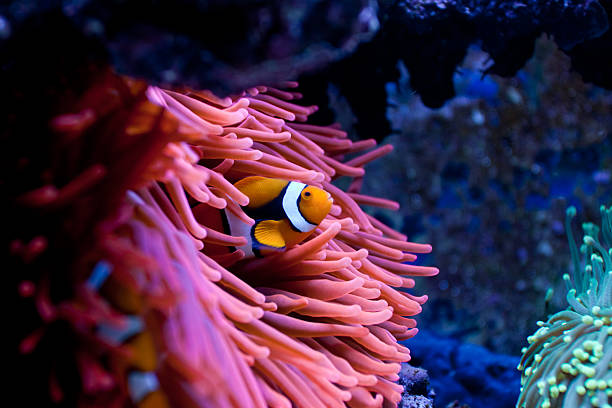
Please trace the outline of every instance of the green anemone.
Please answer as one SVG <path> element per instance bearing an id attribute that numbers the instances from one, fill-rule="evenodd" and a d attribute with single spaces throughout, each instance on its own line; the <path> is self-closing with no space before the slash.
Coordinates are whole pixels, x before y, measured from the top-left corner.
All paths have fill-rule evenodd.
<path id="1" fill-rule="evenodd" d="M 522 372 L 520 396 L 516 406 L 520 408 L 545 408 L 562 407 L 566 408 L 599 407 L 611 408 L 612 392 L 612 207 L 601 206 L 602 228 L 588 222 L 582 225 L 584 233 L 583 242 L 579 250 L 572 233 L 571 222 L 577 211 L 571 206 L 566 213 L 566 226 L 573 266 L 573 277 L 566 273 L 563 277 L 566 284 L 568 308 L 550 316 L 546 322 L 538 322 L 539 329 L 528 338 L 529 346 L 525 348 L 518 369 Z"/>

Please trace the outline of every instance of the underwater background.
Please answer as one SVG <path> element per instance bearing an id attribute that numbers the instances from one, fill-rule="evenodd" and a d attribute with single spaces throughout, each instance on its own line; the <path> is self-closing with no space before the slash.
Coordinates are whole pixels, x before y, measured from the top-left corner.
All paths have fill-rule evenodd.
<path id="1" fill-rule="evenodd" d="M 528 338 L 539 328 L 535 323 L 568 306 L 563 276 L 572 265 L 565 223 L 567 207 L 576 207 L 575 225 L 602 220 L 600 207 L 612 205 L 612 115 L 610 1 L 522 2 L 442 1 L 248 1 L 183 1 L 176 3 L 158 0 L 145 14 L 139 1 L 57 1 L 42 5 L 32 1 L 13 1 L 0 6 L 0 32 L 4 94 L 17 101 L 1 121 L 4 141 L 16 136 L 11 124 L 25 122 L 25 111 L 34 125 L 23 132 L 35 134 L 37 119 L 58 114 L 52 102 L 45 111 L 24 96 L 41 95 L 41 100 L 62 103 L 92 87 L 93 66 L 109 64 L 113 72 L 177 90 L 209 89 L 224 97 L 249 89 L 251 100 L 259 92 L 255 86 L 298 80 L 301 105 L 319 105 L 309 113 L 314 124 L 339 123 L 353 143 L 372 138 L 394 151 L 364 166 L 368 175 L 361 180 L 361 194 L 393 200 L 400 204 L 399 211 L 365 206 L 363 211 L 405 235 L 410 242 L 432 244 L 433 252 L 418 255 L 416 265 L 438 267 L 438 276 L 417 277 L 413 295 L 429 297 L 416 318 L 419 334 L 400 343 L 410 349 L 410 366 L 403 365 L 399 381 L 409 395 L 398 404 L 401 408 L 428 407 L 513 408 L 519 397 L 522 373 L 516 369 Z M 17 185 L 9 162 L 1 185 Z M 333 184 L 345 190 L 353 187 L 348 177 L 339 177 Z M 42 157 L 62 143 L 44 145 L 34 156 Z M 14 335 L 21 341 L 26 313 Z M 11 196 L 13 209 L 23 205 Z"/>
<path id="2" fill-rule="evenodd" d="M 438 110 L 424 106 L 418 94 L 410 88 L 410 76 L 404 65 L 399 63 L 400 79 L 385 86 L 388 97 L 386 113 L 393 132 L 381 141 L 392 144 L 395 150 L 383 160 L 370 164 L 362 192 L 392 199 L 402 204 L 399 211 L 375 209 L 372 214 L 407 235 L 410 241 L 434 243 L 434 252 L 421 258 L 423 263 L 439 266 L 441 273 L 436 277 L 418 280 L 417 286 L 430 297 L 418 319 L 420 334 L 407 342 L 412 352 L 412 364 L 429 370 L 438 405 L 443 406 L 457 400 L 471 407 L 513 407 L 518 396 L 520 373 L 515 369 L 527 337 L 536 329 L 535 322 L 567 306 L 562 275 L 568 271 L 571 261 L 564 223 L 566 207 L 576 206 L 580 222 L 600 220 L 600 205 L 612 203 L 612 92 L 584 82 L 579 74 L 571 71 L 569 59 L 548 36 L 537 38 L 533 55 L 512 79 L 483 74 L 490 62 L 488 55 L 473 45 L 452 78 L 458 95 Z M 330 99 L 344 128 L 349 128 L 356 120 L 336 89 L 330 87 Z M 544 300 L 549 289 L 554 290 L 549 300 Z"/>
<path id="3" fill-rule="evenodd" d="M 446 273 L 421 281 L 430 297 L 429 307 L 422 313 L 423 327 L 485 346 L 494 351 L 510 353 L 520 349 L 534 322 L 545 315 L 544 295 L 548 288 L 556 289 L 551 304 L 553 311 L 562 307 L 565 295 L 561 278 L 569 264 L 567 237 L 563 225 L 566 207 L 576 206 L 581 220 L 599 220 L 599 207 L 612 199 L 612 92 L 582 82 L 580 76 L 570 72 L 568 62 L 551 40 L 544 37 L 538 40 L 534 55 L 513 79 L 480 74 L 487 55 L 473 48 L 454 77 L 458 96 L 439 110 L 425 108 L 404 81 L 389 85 L 389 106 L 387 111 L 395 133 L 383 140 L 395 146 L 395 150 L 386 160 L 374 163 L 367 169 L 377 175 L 366 180 L 364 190 L 373 195 L 386 196 L 403 204 L 400 212 L 378 212 L 412 240 L 438 243 L 426 263 L 435 264 Z"/>

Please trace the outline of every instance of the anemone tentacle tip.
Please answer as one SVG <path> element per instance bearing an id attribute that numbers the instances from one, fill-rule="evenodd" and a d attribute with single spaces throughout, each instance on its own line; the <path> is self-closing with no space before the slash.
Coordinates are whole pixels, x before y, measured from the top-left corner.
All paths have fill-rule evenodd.
<path id="1" fill-rule="evenodd" d="M 523 355 L 518 369 L 522 371 L 521 378 L 522 387 L 517 407 L 522 408 L 533 406 L 565 407 L 582 406 L 600 406 L 597 398 L 609 398 L 612 388 L 605 380 L 611 371 L 610 358 L 600 358 L 605 355 L 612 356 L 612 335 L 611 319 L 600 316 L 612 316 L 612 280 L 597 271 L 605 271 L 612 272 L 612 262 L 606 254 L 609 250 L 605 248 L 599 240 L 599 229 L 590 223 L 583 224 L 584 233 L 582 251 L 579 252 L 574 240 L 570 221 L 566 225 L 574 268 L 572 278 L 567 272 L 562 276 L 568 288 L 567 296 L 568 308 L 550 316 L 546 322 L 538 322 L 539 330 L 532 336 L 528 337 L 529 347 L 523 348 Z M 602 229 L 605 241 L 610 244 L 605 216 L 606 207 L 602 207 Z M 567 210 L 568 221 L 576 215 L 576 209 L 570 206 Z M 584 255 L 582 261 L 584 268 L 580 267 L 580 252 Z"/>

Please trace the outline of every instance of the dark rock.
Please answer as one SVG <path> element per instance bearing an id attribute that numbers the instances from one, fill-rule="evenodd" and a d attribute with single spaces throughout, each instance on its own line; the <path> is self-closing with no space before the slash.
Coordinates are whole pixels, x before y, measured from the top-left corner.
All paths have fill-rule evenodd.
<path id="1" fill-rule="evenodd" d="M 377 28 L 376 3 L 368 0 L 337 2 L 329 0 L 306 0 L 287 2 L 279 0 L 234 0 L 230 1 L 208 0 L 192 0 L 143 2 L 136 0 L 109 1 L 89 0 L 75 0 L 38 2 L 33 0 L 16 0 L 0 6 L 0 38 L 13 37 L 10 30 L 51 10 L 59 11 L 69 19 L 81 35 L 97 39 L 108 50 L 113 67 L 121 73 L 144 78 L 153 83 L 211 89 L 220 94 L 235 92 L 254 85 L 267 84 L 294 78 L 302 72 L 320 67 L 351 52 L 360 41 L 370 38 Z M 42 37 L 45 32 L 37 31 Z"/>
<path id="2" fill-rule="evenodd" d="M 430 388 L 429 377 L 427 371 L 423 369 L 414 367 L 409 364 L 404 363 L 399 374 L 399 384 L 405 387 L 401 402 L 399 403 L 398 408 L 433 408 L 433 401 L 434 393 Z"/>
<path id="3" fill-rule="evenodd" d="M 412 366 L 408 364 L 403 364 L 399 376 L 400 376 L 399 383 L 404 386 L 406 393 L 416 395 L 428 395 L 429 391 L 429 377 L 426 370 Z"/>
<path id="4" fill-rule="evenodd" d="M 507 77 L 514 76 L 533 54 L 535 41 L 545 32 L 553 37 L 561 49 L 572 57 L 572 67 L 583 75 L 585 81 L 590 81 L 600 86 L 611 88 L 609 73 L 612 69 L 612 41 L 609 27 L 611 0 L 590 1 L 568 0 L 517 1 L 507 0 L 443 0 L 401 1 L 381 0 L 379 8 L 381 28 L 372 41 L 360 46 L 355 53 L 319 72 L 305 76 L 302 80 L 308 84 L 312 100 L 327 100 L 328 83 L 333 84 L 339 95 L 346 99 L 356 119 L 355 129 L 361 138 L 373 137 L 380 140 L 390 132 L 386 119 L 386 102 L 385 83 L 396 81 L 399 75 L 396 64 L 402 60 L 410 73 L 410 87 L 419 94 L 423 103 L 430 108 L 439 108 L 456 94 L 453 82 L 453 75 L 463 61 L 469 45 L 478 44 L 490 57 L 490 66 L 483 72 Z M 330 121 L 334 115 L 328 110 L 322 109 L 314 116 L 322 122 Z"/>
<path id="5" fill-rule="evenodd" d="M 587 40 L 567 51 L 567 53 L 571 58 L 572 68 L 581 73 L 582 76 L 585 81 L 594 83 L 600 86 L 608 89 L 612 89 L 612 77 L 609 72 L 612 72 L 612 30 L 608 29 L 603 35 Z M 605 7 L 609 22 L 612 21 L 612 0 L 601 0 L 602 5 Z"/>
<path id="6" fill-rule="evenodd" d="M 548 33 L 553 37 L 561 49 L 569 50 L 578 44 L 599 37 L 609 29 L 609 23 L 605 8 L 597 1 L 584 2 L 576 0 L 566 1 L 549 0 L 533 2 L 514 1 L 450 0 L 420 1 L 403 1 L 393 6 L 394 13 L 388 12 L 389 18 L 385 25 L 398 26 L 398 32 L 403 29 L 403 36 L 416 45 L 408 44 L 404 59 L 407 65 L 409 59 L 413 59 L 437 72 L 449 68 L 436 66 L 438 61 L 427 62 L 427 58 L 422 58 L 421 49 L 428 47 L 436 47 L 449 42 L 454 42 L 456 47 L 460 47 L 461 42 L 480 42 L 484 51 L 490 55 L 495 64 L 488 71 L 505 76 L 512 76 L 520 69 L 532 54 L 535 40 L 541 33 Z M 437 32 L 441 28 L 445 28 L 451 32 Z M 602 0 L 603 5 L 610 0 Z M 417 44 L 418 39 L 424 40 Z"/>
<path id="7" fill-rule="evenodd" d="M 518 397 L 520 386 L 520 375 L 516 368 L 519 358 L 512 356 L 493 353 L 482 347 L 435 335 L 431 332 L 421 330 L 418 335 L 406 342 L 406 346 L 410 348 L 412 357 L 411 363 L 426 369 L 430 377 L 431 386 L 435 392 L 435 400 L 436 406 L 445 406 L 456 401 L 474 408 L 513 408 Z"/>
<path id="8" fill-rule="evenodd" d="M 398 405 L 398 408 L 433 408 L 434 406 L 432 400 L 426 397 L 418 395 L 419 396 L 407 395 L 403 395 L 402 399 Z"/>

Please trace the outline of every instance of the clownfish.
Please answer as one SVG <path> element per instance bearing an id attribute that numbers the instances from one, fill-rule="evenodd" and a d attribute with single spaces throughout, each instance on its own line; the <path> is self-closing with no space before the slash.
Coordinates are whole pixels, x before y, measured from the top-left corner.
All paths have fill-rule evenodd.
<path id="1" fill-rule="evenodd" d="M 260 257 L 265 254 L 274 251 L 279 251 L 299 243 L 306 239 L 328 214 L 331 208 L 333 201 L 329 193 L 317 187 L 294 181 L 275 179 L 258 176 L 251 176 L 242 179 L 235 183 L 235 187 L 249 198 L 249 204 L 243 208 L 244 212 L 256 221 L 254 225 L 247 224 L 229 210 L 223 211 L 223 224 L 225 232 L 233 236 L 240 236 L 245 237 L 247 244 L 236 248 L 242 250 L 246 257 Z"/>
<path id="2" fill-rule="evenodd" d="M 97 263 L 87 281 L 86 286 L 91 290 L 100 294 L 116 309 L 123 313 L 122 324 L 100 322 L 97 327 L 96 334 L 102 340 L 117 347 L 122 346 L 130 352 L 129 358 L 124 363 L 126 371 L 127 390 L 132 403 L 136 408 L 170 408 L 170 404 L 161 388 L 155 371 L 157 367 L 157 354 L 152 335 L 147 329 L 141 315 L 143 311 L 143 306 L 139 295 L 120 283 L 111 276 L 112 266 L 107 262 L 103 260 Z"/>

